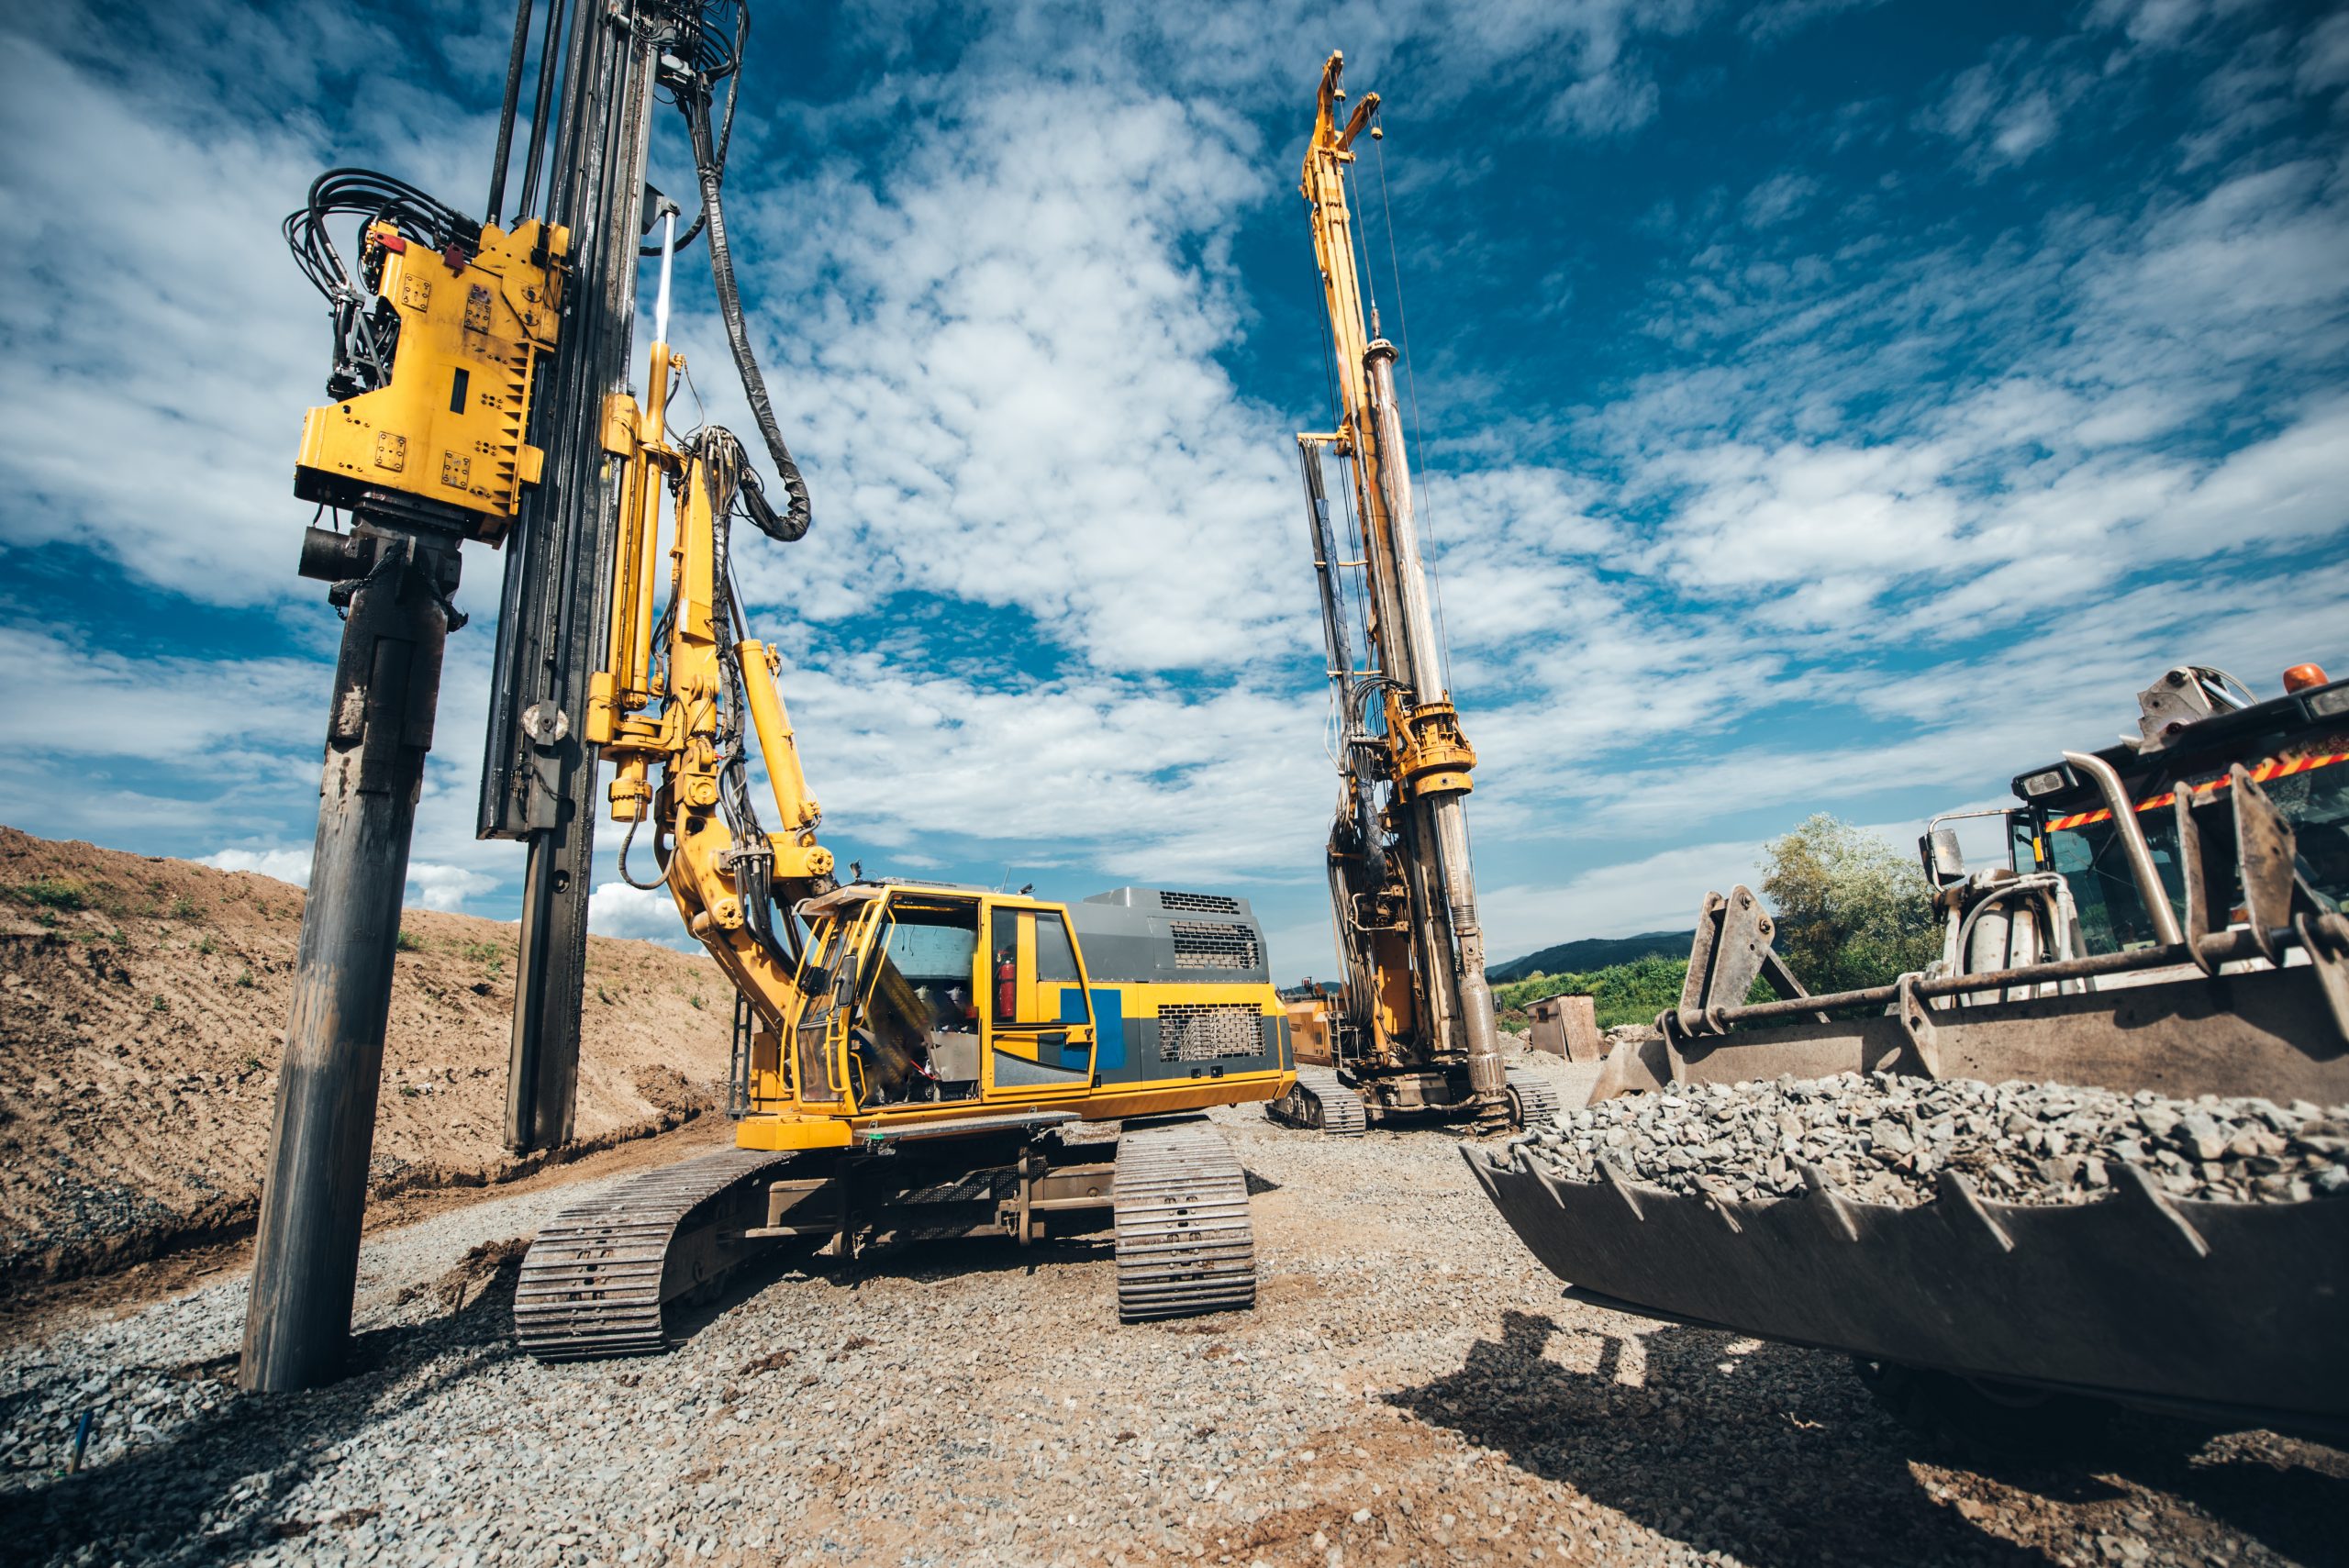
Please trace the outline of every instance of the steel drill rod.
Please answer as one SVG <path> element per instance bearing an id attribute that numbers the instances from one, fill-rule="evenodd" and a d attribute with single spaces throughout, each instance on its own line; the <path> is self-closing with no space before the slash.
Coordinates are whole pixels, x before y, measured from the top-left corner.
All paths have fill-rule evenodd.
<path id="1" fill-rule="evenodd" d="M 455 544 L 420 567 L 403 567 L 401 544 L 384 543 L 387 562 L 360 583 L 351 599 L 329 713 L 318 822 L 260 1215 L 239 1376 L 245 1389 L 273 1393 L 320 1386 L 340 1375 L 348 1340 L 388 1008 L 415 808 L 437 700 L 447 623 L 445 594 L 454 587 Z"/>

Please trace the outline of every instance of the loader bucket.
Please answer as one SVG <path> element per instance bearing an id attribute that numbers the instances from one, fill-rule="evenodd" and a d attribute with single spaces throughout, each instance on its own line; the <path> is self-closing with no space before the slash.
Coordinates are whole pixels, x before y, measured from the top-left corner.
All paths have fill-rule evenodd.
<path id="1" fill-rule="evenodd" d="M 2070 1207 L 2029 1207 L 1984 1201 L 1954 1173 L 1945 1173 L 1938 1201 L 1912 1208 L 1858 1202 L 1815 1175 L 1803 1195 L 1742 1203 L 1676 1195 L 1631 1182 L 1610 1166 L 1591 1184 L 1555 1180 L 1518 1146 L 1495 1154 L 1464 1144 L 1467 1163 L 1522 1241 L 1580 1296 L 1653 1316 L 1976 1378 L 2032 1385 L 2207 1418 L 2229 1426 L 2264 1426 L 2339 1441 L 2349 1423 L 2349 1199 L 2258 1205 L 2172 1199 L 2131 1166 L 2110 1198 Z"/>

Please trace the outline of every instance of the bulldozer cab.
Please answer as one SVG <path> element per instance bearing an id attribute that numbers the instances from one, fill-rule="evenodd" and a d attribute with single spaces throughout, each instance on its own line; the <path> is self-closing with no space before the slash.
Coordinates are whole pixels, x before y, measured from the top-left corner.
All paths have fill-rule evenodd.
<path id="1" fill-rule="evenodd" d="M 2247 916 L 2232 825 L 2232 767 L 2239 763 L 2293 829 L 2295 875 L 2323 906 L 2338 910 L 2349 897 L 2349 721 L 2340 717 L 2349 701 L 2311 713 L 2301 693 L 2194 726 L 2163 750 L 2140 752 L 2119 747 L 2102 754 L 2121 774 L 2174 917 L 2184 918 L 2188 899 L 2178 837 L 2176 800 L 2183 793 L 2198 824 L 2203 894 L 2214 927 L 2244 925 Z M 2063 876 L 2078 913 L 2078 951 L 2084 954 L 2113 953 L 2155 945 L 2158 923 L 2132 877 L 2125 839 L 2093 784 L 2066 765 L 2021 776 L 2015 788 L 2030 804 L 2032 864 Z M 2348 682 L 2324 691 L 2349 692 Z"/>
<path id="2" fill-rule="evenodd" d="M 1083 966 L 1064 907 L 961 888 L 859 884 L 801 906 L 810 929 L 798 974 L 796 1017 L 790 1020 L 795 1097 L 807 1110 L 858 1118 L 1013 1101 L 1022 1104 L 1084 1095 L 1093 1086 L 1097 1037 Z"/>

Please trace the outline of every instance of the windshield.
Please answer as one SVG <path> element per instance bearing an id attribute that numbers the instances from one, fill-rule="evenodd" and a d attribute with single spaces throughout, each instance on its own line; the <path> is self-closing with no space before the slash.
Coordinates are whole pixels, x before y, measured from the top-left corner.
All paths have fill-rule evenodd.
<path id="1" fill-rule="evenodd" d="M 978 935 L 977 900 L 900 896 L 894 897 L 863 973 L 860 1009 L 849 1036 L 851 1084 L 860 1108 L 907 1102 L 969 1098 L 979 1094 L 979 1033 L 974 992 Z"/>
<path id="2" fill-rule="evenodd" d="M 2078 908 L 2084 953 L 2104 953 L 2150 946 L 2156 937 L 2110 812 L 2096 811 L 2059 817 L 2046 824 L 2044 838 L 2049 867 L 2064 875 Z M 2349 764 L 2343 741 L 2336 739 L 2259 765 L 2254 775 L 2267 774 L 2260 785 L 2296 831 L 2298 874 L 2321 899 L 2337 908 L 2349 895 Z M 2247 917 L 2242 904 L 2230 795 L 2221 777 L 2196 788 L 2196 811 L 2212 924 L 2238 924 Z M 2139 808 L 2137 817 L 2168 900 L 2182 921 L 2185 904 L 2171 795 L 2164 793 Z"/>
<path id="3" fill-rule="evenodd" d="M 2139 893 L 2120 835 L 2110 818 L 2068 828 L 2051 828 L 2046 837 L 2051 867 L 2065 876 L 2079 916 L 2084 952 L 2107 953 L 2154 945 L 2155 939 L 2152 919 Z M 2138 816 L 2168 900 L 2182 918 L 2184 907 L 2183 883 L 2176 862 L 2175 823 L 2167 812 L 2146 811 Z"/>

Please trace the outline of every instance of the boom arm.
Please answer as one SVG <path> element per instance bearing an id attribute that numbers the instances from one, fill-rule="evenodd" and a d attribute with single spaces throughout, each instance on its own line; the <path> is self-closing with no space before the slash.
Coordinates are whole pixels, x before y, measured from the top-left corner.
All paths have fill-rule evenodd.
<path id="1" fill-rule="evenodd" d="M 671 380 L 684 366 L 657 329 L 643 407 L 625 394 L 614 396 L 605 417 L 605 447 L 628 465 L 611 591 L 606 668 L 591 679 L 585 740 L 617 765 L 609 792 L 613 818 L 634 825 L 651 818 L 662 877 L 690 930 L 711 951 L 758 1019 L 752 1061 L 761 1071 L 780 1071 L 779 1036 L 794 1001 L 801 938 L 791 907 L 832 887 L 833 854 L 816 840 L 821 809 L 807 789 L 786 711 L 774 679 L 779 656 L 747 634 L 727 556 L 732 516 L 747 480 L 746 455 L 733 434 L 712 426 L 682 445 L 670 440 L 665 423 Z M 747 751 L 754 737 L 770 781 L 777 828 L 762 827 L 748 790 Z M 671 501 L 667 601 L 655 619 L 664 490 Z"/>
<path id="2" fill-rule="evenodd" d="M 1442 647 L 1428 590 L 1393 372 L 1397 351 L 1364 311 L 1345 181 L 1353 144 L 1378 108 L 1377 95 L 1366 93 L 1341 126 L 1342 55 L 1333 53 L 1324 66 L 1302 177 L 1337 365 L 1340 429 L 1300 437 L 1331 668 L 1341 720 L 1345 784 L 1330 844 L 1333 913 L 1349 967 L 1348 1013 L 1367 1055 L 1397 1069 L 1464 1051 L 1481 1121 L 1506 1116 L 1503 1077 L 1478 921 L 1464 804 L 1475 759 L 1443 682 Z M 1319 451 L 1326 448 L 1349 458 L 1363 551 L 1366 669 L 1351 669 L 1347 606 L 1320 481 Z"/>

